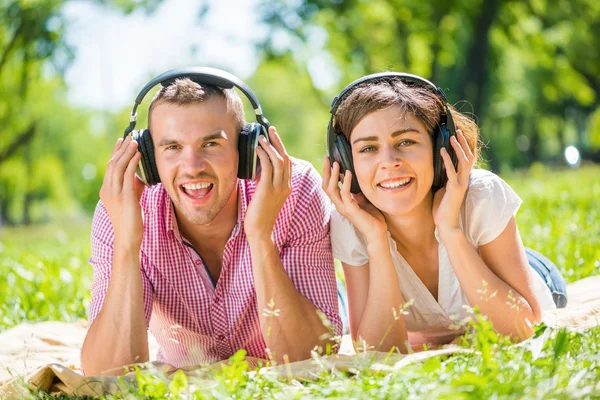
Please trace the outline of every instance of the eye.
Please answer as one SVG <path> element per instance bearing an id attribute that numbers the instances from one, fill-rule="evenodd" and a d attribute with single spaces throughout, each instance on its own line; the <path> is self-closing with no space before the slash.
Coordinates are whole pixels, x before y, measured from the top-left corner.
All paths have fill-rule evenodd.
<path id="1" fill-rule="evenodd" d="M 359 153 L 363 153 L 375 151 L 376 149 L 376 147 L 371 145 L 367 146 L 366 146 L 359 150 Z"/>
<path id="2" fill-rule="evenodd" d="M 399 141 L 397 145 L 399 147 L 405 147 L 413 144 L 416 143 L 414 140 L 409 139 L 405 139 L 400 141 Z"/>
<path id="3" fill-rule="evenodd" d="M 176 150 L 180 147 L 178 145 L 174 144 L 170 145 L 169 144 L 166 148 L 166 150 Z"/>
<path id="4" fill-rule="evenodd" d="M 218 146 L 218 143 L 215 141 L 211 141 L 206 143 L 202 146 L 205 147 L 213 147 Z"/>

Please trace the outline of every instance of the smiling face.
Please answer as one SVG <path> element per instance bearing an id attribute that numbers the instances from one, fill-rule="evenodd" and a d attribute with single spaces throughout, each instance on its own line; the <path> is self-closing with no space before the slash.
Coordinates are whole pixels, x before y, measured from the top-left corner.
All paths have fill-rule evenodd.
<path id="1" fill-rule="evenodd" d="M 423 123 L 410 112 L 405 112 L 398 104 L 368 114 L 360 120 L 350 134 L 350 140 L 356 177 L 363 193 L 370 202 L 385 214 L 396 215 L 407 214 L 421 204 L 424 199 L 431 197 L 431 189 L 434 177 L 432 140 Z"/>
<path id="2" fill-rule="evenodd" d="M 161 180 L 174 205 L 177 217 L 196 225 L 204 225 L 210 223 L 226 206 L 235 207 L 237 180 L 238 160 L 236 119 L 228 110 L 226 98 L 214 96 L 200 103 L 181 105 L 165 103 L 158 103 L 152 111 L 152 136 L 154 144 L 156 163 Z"/>

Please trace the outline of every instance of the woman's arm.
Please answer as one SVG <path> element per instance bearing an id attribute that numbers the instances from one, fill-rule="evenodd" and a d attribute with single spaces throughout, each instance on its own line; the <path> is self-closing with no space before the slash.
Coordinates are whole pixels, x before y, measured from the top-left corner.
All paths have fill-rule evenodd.
<path id="1" fill-rule="evenodd" d="M 386 236 L 376 240 L 372 240 L 368 247 L 369 263 L 361 267 L 351 266 L 343 263 L 345 277 L 348 294 L 350 325 L 350 329 L 353 341 L 361 345 L 362 339 L 370 346 L 375 346 L 375 350 L 382 351 L 388 351 L 394 346 L 406 354 L 407 344 L 407 335 L 404 316 L 400 311 L 405 302 L 401 292 L 396 271 L 391 256 Z"/>
<path id="2" fill-rule="evenodd" d="M 404 318 L 400 311 L 404 303 L 398 282 L 398 278 L 392 261 L 387 234 L 387 225 L 382 214 L 361 195 L 353 196 L 350 192 L 352 175 L 350 171 L 345 172 L 341 189 L 338 185 L 340 166 L 336 161 L 331 167 L 328 157 L 324 158 L 323 180 L 323 189 L 334 204 L 337 211 L 349 221 L 361 234 L 367 242 L 367 254 L 369 262 L 361 268 L 344 265 L 350 309 L 351 333 L 354 341 L 364 340 L 369 345 L 380 351 L 387 351 L 394 346 L 405 352 L 407 336 Z"/>
<path id="3" fill-rule="evenodd" d="M 467 298 L 472 306 L 477 306 L 481 313 L 491 321 L 498 332 L 523 340 L 533 335 L 533 326 L 541 320 L 541 308 L 536 298 L 533 287 L 533 278 L 514 217 L 511 217 L 504 231 L 495 239 L 479 248 L 479 253 L 468 241 L 461 229 L 446 231 L 440 230 L 440 235 L 446 247 L 454 271 Z"/>
<path id="4" fill-rule="evenodd" d="M 533 332 L 533 325 L 541 320 L 541 309 L 534 295 L 533 283 L 524 249 L 518 231 L 514 217 L 511 217 L 503 232 L 488 243 L 479 247 L 479 251 L 469 242 L 460 225 L 459 218 L 462 203 L 469 185 L 469 175 L 475 161 L 475 157 L 461 131 L 457 130 L 456 137 L 451 137 L 450 141 L 459 162 L 455 169 L 446 149 L 442 149 L 440 153 L 443 159 L 448 179 L 446 186 L 434 195 L 434 221 L 448 253 L 452 267 L 468 300 L 472 306 L 477 306 L 482 314 L 487 316 L 498 332 L 516 337 L 520 340 L 530 337 Z M 496 217 L 490 214 L 489 218 Z"/>

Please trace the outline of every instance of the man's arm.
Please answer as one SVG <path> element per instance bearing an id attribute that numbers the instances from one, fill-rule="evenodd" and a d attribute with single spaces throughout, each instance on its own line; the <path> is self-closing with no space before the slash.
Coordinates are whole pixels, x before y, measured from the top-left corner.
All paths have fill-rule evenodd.
<path id="1" fill-rule="evenodd" d="M 125 372 L 122 366 L 148 361 L 149 357 L 147 329 L 143 295 L 143 287 L 140 267 L 139 252 L 115 245 L 112 272 L 101 309 L 91 324 L 84 341 L 81 355 L 82 367 L 87 376 L 108 375 L 120 375 Z"/>
<path id="2" fill-rule="evenodd" d="M 251 241 L 251 247 L 256 291 L 261 330 L 271 356 L 279 362 L 285 361 L 283 355 L 288 355 L 288 361 L 292 362 L 309 358 L 315 346 L 320 346 L 325 350 L 329 346 L 335 345 L 331 337 L 340 333 L 339 322 L 330 321 L 333 325 L 334 331 L 330 333 L 330 328 L 326 326 L 317 312 L 318 308 L 298 290 L 284 269 L 279 253 L 275 245 L 270 240 L 262 241 Z M 328 285 L 333 295 L 336 296 L 335 275 L 332 268 L 332 282 L 320 282 L 316 280 L 305 283 L 309 285 L 318 285 L 321 289 Z M 340 319 L 335 309 L 335 318 Z M 337 307 L 337 296 L 333 298 Z"/>
<path id="3" fill-rule="evenodd" d="M 276 219 L 292 189 L 291 185 L 292 165 L 279 136 L 273 127 L 269 132 L 271 145 L 261 140 L 257 152 L 260 159 L 262 172 L 256 191 L 247 211 L 244 227 L 250 245 L 260 324 L 264 339 L 271 354 L 278 362 L 285 361 L 284 354 L 290 362 L 309 358 L 311 350 L 318 345 L 325 347 L 332 344 L 330 330 L 323 322 L 313 301 L 317 302 L 329 318 L 335 334 L 339 334 L 341 325 L 337 308 L 337 293 L 329 235 L 328 221 L 310 221 L 321 227 L 311 226 L 315 239 L 310 235 L 294 248 L 284 248 L 280 254 L 273 240 L 273 229 Z M 286 265 L 288 271 L 283 267 L 282 258 L 294 266 Z M 297 275 L 293 282 L 288 273 Z M 320 189 L 320 182 L 315 182 L 315 188 Z M 313 298 L 304 297 L 303 292 Z M 325 207 L 321 207 L 321 211 L 325 212 Z"/>
<path id="4" fill-rule="evenodd" d="M 140 201 L 143 188 L 135 177 L 135 169 L 139 160 L 136 143 L 128 137 L 125 141 L 118 140 L 107 168 L 100 194 L 102 201 L 97 207 L 92 230 L 92 263 L 94 263 L 96 280 L 92 291 L 94 295 L 90 307 L 90 317 L 91 325 L 86 335 L 81 352 L 82 367 L 86 375 L 119 375 L 124 373 L 122 366 L 147 361 L 149 357 L 144 296 L 144 285 L 140 268 L 140 252 L 143 229 Z M 114 249 L 110 244 L 112 240 Z"/>

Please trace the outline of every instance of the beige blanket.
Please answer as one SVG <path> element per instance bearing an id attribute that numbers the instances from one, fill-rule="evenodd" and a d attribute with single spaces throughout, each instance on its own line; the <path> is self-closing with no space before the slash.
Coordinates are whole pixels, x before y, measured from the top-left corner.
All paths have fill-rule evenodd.
<path id="1" fill-rule="evenodd" d="M 0 399 L 21 397 L 25 382 L 31 387 L 36 387 L 53 394 L 95 395 L 114 393 L 123 386 L 136 381 L 133 372 L 121 379 L 112 377 L 83 377 L 78 373 L 79 353 L 87 327 L 84 321 L 75 323 L 47 322 L 32 324 L 22 324 L 0 335 Z M 469 352 L 468 349 L 453 347 L 406 355 L 371 352 L 355 354 L 349 336 L 344 336 L 339 355 L 298 362 L 270 368 L 272 372 L 279 374 L 284 378 L 312 378 L 324 370 L 334 369 L 345 371 L 366 366 L 383 369 L 390 368 L 398 368 L 443 353 Z M 550 327 L 566 327 L 577 330 L 600 325 L 600 276 L 583 279 L 568 285 L 569 304 L 567 308 L 544 313 L 544 322 Z M 195 375 L 210 372 L 210 367 L 194 370 L 190 369 L 186 372 Z M 163 372 L 169 372 L 169 366 L 153 363 L 151 367 Z M 157 348 L 156 341 L 150 340 L 151 355 L 156 354 Z"/>

